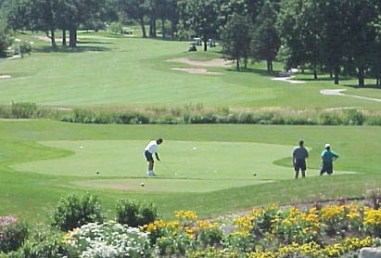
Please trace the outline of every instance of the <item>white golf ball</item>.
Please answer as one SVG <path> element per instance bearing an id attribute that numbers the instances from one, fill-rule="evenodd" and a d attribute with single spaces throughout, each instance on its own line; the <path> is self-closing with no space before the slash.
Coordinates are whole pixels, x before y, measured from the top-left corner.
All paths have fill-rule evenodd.
<path id="1" fill-rule="evenodd" d="M 140 184 L 142 188 L 143 186 L 144 188 L 145 184 L 143 182 Z"/>
<path id="2" fill-rule="evenodd" d="M 194 152 L 196 150 L 198 149 L 195 147 L 193 147 Z"/>
<path id="3" fill-rule="evenodd" d="M 83 149 L 85 147 L 81 145 L 80 148 L 81 149 Z"/>

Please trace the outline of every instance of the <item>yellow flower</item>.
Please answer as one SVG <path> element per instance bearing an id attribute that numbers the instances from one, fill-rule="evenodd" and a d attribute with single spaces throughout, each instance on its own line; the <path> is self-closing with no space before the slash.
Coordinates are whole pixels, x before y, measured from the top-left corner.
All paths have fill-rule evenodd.
<path id="1" fill-rule="evenodd" d="M 197 215 L 196 212 L 188 210 L 178 210 L 180 211 L 175 211 L 175 217 L 179 219 L 186 219 L 193 220 L 197 219 Z"/>

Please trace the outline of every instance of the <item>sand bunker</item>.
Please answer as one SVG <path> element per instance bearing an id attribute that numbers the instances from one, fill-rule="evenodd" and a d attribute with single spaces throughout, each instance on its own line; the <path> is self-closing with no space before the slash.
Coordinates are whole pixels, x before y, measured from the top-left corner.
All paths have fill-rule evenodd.
<path id="1" fill-rule="evenodd" d="M 220 58 L 216 58 L 208 60 L 192 60 L 188 58 L 176 58 L 167 60 L 166 61 L 170 62 L 174 62 L 181 63 L 193 66 L 195 66 L 196 67 L 182 68 L 170 68 L 173 70 L 179 71 L 186 72 L 190 74 L 202 74 L 215 75 L 220 74 L 222 73 L 216 72 L 212 72 L 208 71 L 206 68 L 198 68 L 201 67 L 228 67 L 230 66 L 232 62 Z"/>
<path id="2" fill-rule="evenodd" d="M 206 69 L 202 68 L 171 68 L 171 70 L 181 71 L 186 72 L 192 74 L 220 74 L 222 73 L 214 72 L 210 72 Z"/>
<path id="3" fill-rule="evenodd" d="M 296 76 L 292 76 L 288 77 L 275 77 L 270 80 L 278 81 L 282 81 L 287 82 L 293 84 L 301 84 L 305 83 L 305 81 L 293 80 L 291 79 L 295 77 Z"/>
<path id="4" fill-rule="evenodd" d="M 324 95 L 345 95 L 341 92 L 346 91 L 346 89 L 333 89 L 335 90 L 329 89 L 322 89 L 324 90 L 320 90 L 320 93 Z"/>
<path id="5" fill-rule="evenodd" d="M 209 67 L 231 67 L 229 66 L 233 63 L 230 61 L 228 61 L 220 58 L 216 58 L 208 60 L 192 60 L 188 58 L 173 58 L 175 59 L 170 59 L 166 61 L 173 62 L 175 62 L 182 63 L 194 66 Z"/>

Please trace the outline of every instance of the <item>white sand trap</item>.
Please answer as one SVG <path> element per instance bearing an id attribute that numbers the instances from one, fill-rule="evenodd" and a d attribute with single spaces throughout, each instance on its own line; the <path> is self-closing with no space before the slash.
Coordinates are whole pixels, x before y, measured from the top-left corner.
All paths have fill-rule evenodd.
<path id="1" fill-rule="evenodd" d="M 233 63 L 230 61 L 228 61 L 221 58 L 216 58 L 208 60 L 203 60 L 205 61 L 199 60 L 192 60 L 188 58 L 176 58 L 167 60 L 165 61 L 174 62 L 182 63 L 194 66 L 209 67 L 231 67 L 229 66 Z"/>
<path id="2" fill-rule="evenodd" d="M 291 79 L 295 77 L 296 76 L 291 76 L 289 77 L 277 77 L 271 78 L 271 80 L 278 81 L 282 81 L 287 82 L 293 84 L 302 84 L 306 83 L 305 81 L 293 80 Z"/>
<path id="3" fill-rule="evenodd" d="M 12 77 L 9 75 L 0 75 L 0 79 L 9 79 Z"/>
<path id="4" fill-rule="evenodd" d="M 320 93 L 324 95 L 345 95 L 341 92 L 346 91 L 346 89 L 333 89 L 335 90 L 329 89 L 322 89 L 324 90 L 320 90 Z"/>
<path id="5" fill-rule="evenodd" d="M 210 72 L 206 69 L 202 68 L 171 68 L 171 70 L 182 71 L 182 72 L 186 72 L 190 74 L 210 74 L 217 75 L 215 74 L 220 74 L 222 73 L 214 72 Z"/>

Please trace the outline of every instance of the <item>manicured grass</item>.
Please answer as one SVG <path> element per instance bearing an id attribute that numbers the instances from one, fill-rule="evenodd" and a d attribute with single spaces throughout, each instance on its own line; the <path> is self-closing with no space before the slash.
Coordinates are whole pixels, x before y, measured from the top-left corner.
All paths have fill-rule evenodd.
<path id="1" fill-rule="evenodd" d="M 49 213 L 62 195 L 89 192 L 98 195 L 110 219 L 114 216 L 115 203 L 119 199 L 132 199 L 156 203 L 162 217 L 171 217 L 174 210 L 191 209 L 205 217 L 271 203 L 284 204 L 334 197 L 362 195 L 367 189 L 379 187 L 381 161 L 379 144 L 381 136 L 379 127 L 230 125 L 101 125 L 73 124 L 44 120 L 0 120 L 0 214 L 17 214 L 30 220 L 47 221 Z M 11 75 L 12 79 L 0 79 L 0 104 L 27 101 L 46 106 L 58 106 L 121 109 L 130 107 L 140 109 L 165 107 L 169 109 L 189 105 L 244 110 L 322 110 L 336 108 L 352 108 L 379 112 L 381 103 L 344 96 L 323 96 L 319 90 L 345 88 L 348 94 L 381 98 L 379 89 L 354 89 L 355 79 L 345 79 L 340 86 L 334 86 L 326 75 L 317 81 L 311 80 L 311 74 L 298 74 L 296 79 L 307 82 L 302 84 L 274 81 L 264 71 L 264 64 L 250 64 L 247 70 L 238 73 L 233 67 L 208 67 L 208 71 L 219 72 L 212 75 L 186 73 L 170 69 L 190 65 L 165 61 L 176 57 L 204 60 L 220 57 L 219 47 L 208 52 L 187 52 L 188 42 L 116 37 L 105 33 L 79 34 L 79 48 L 74 51 L 67 49 L 50 52 L 47 42 L 34 38 L 37 51 L 23 59 L 0 60 L 1 75 Z M 310 150 L 307 178 L 295 181 L 290 157 L 292 148 L 302 138 Z M 156 164 L 157 178 L 147 178 L 144 174 L 147 165 L 141 153 L 148 140 L 163 137 L 165 143 L 159 148 L 163 161 Z M 340 155 L 333 176 L 319 177 L 320 152 L 327 141 Z"/>
<path id="2" fill-rule="evenodd" d="M 0 89 L 2 93 L 0 97 L 0 104 L 8 104 L 12 101 L 18 102 L 27 101 L 50 106 L 83 106 L 106 105 L 139 106 L 143 108 L 148 105 L 182 106 L 189 104 L 199 104 L 230 108 L 264 108 L 319 109 L 338 107 L 351 107 L 363 109 L 379 110 L 379 103 L 371 101 L 339 96 L 322 96 L 320 90 L 326 88 L 347 88 L 349 94 L 368 96 L 372 94 L 381 95 L 377 89 L 354 89 L 355 80 L 343 80 L 341 85 L 337 87 L 325 76 L 321 76 L 322 80 L 313 81 L 310 74 L 298 75 L 298 79 L 306 80 L 306 84 L 291 84 L 287 82 L 275 82 L 263 71 L 265 64 L 250 65 L 248 71 L 238 72 L 233 67 L 209 67 L 208 70 L 221 73 L 215 75 L 191 74 L 170 69 L 178 67 L 190 67 L 190 65 L 165 61 L 175 57 L 186 57 L 198 60 L 202 60 L 220 57 L 219 48 L 211 48 L 209 52 L 187 52 L 188 42 L 118 37 L 101 33 L 80 33 L 79 38 L 79 47 L 77 51 L 47 52 L 48 43 L 32 37 L 39 48 L 32 55 L 22 59 L 7 60 L 0 62 L 1 74 L 11 75 L 12 79 L 1 79 Z M 280 69 L 281 65 L 275 65 Z"/>
<path id="3" fill-rule="evenodd" d="M 110 217 L 113 217 L 116 200 L 127 198 L 144 201 L 151 201 L 156 203 L 162 216 L 171 217 L 175 209 L 193 209 L 201 216 L 209 216 L 271 203 L 283 204 L 317 199 L 321 197 L 355 196 L 364 194 L 367 188 L 377 188 L 381 179 L 379 172 L 380 163 L 378 143 L 380 139 L 380 127 L 269 126 L 249 125 L 140 125 L 133 126 L 113 125 L 94 125 L 72 124 L 44 120 L 4 121 L 0 122 L 0 138 L 2 145 L 0 152 L 0 172 L 2 176 L 0 187 L 0 214 L 15 213 L 32 220 L 36 218 L 46 220 L 47 215 L 63 194 L 89 192 L 98 195 Z M 304 139 L 311 155 L 306 180 L 294 180 L 290 157 L 292 148 L 300 138 Z M 146 164 L 142 156 L 142 150 L 149 139 L 163 136 L 165 143 L 159 147 L 163 163 L 157 163 L 158 178 L 148 178 L 144 174 Z M 332 176 L 317 177 L 319 163 L 319 153 L 326 142 L 330 143 L 333 149 L 341 155 L 335 164 L 336 173 Z M 92 168 L 90 160 L 95 164 L 103 166 L 98 176 Z M 264 169 L 254 178 L 250 171 Z M 130 175 L 128 166 L 133 166 L 136 170 Z M 208 173 L 214 167 L 221 173 Z M 339 171 L 352 171 L 357 173 L 351 174 L 344 174 Z M 81 165 L 79 169 L 74 168 L 83 161 L 87 166 Z M 112 167 L 116 171 L 106 172 L 108 167 Z M 141 181 L 145 183 L 145 187 L 140 186 Z"/>

